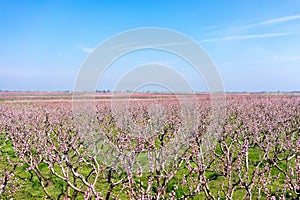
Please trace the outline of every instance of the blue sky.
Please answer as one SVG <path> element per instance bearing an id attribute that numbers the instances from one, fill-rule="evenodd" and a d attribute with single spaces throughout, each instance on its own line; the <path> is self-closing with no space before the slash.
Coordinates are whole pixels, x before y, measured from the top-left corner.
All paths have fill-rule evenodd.
<path id="1" fill-rule="evenodd" d="M 282 0 L 238 0 L 221 1 L 211 0 L 207 1 L 201 0 L 154 0 L 132 1 L 98 1 L 94 0 L 86 1 L 69 1 L 65 0 L 57 1 L 11 1 L 1 0 L 0 5 L 1 14 L 0 19 L 0 90 L 38 90 L 42 91 L 55 90 L 72 90 L 76 76 L 82 63 L 96 46 L 111 36 L 130 29 L 145 27 L 160 27 L 176 30 L 194 39 L 204 48 L 215 63 L 223 79 L 226 91 L 300 91 L 300 1 Z M 111 89 L 114 85 L 114 81 L 131 67 L 150 62 L 159 63 L 166 63 L 183 74 L 191 83 L 195 90 L 206 90 L 202 80 L 195 76 L 190 66 L 178 57 L 163 52 L 145 51 L 133 53 L 123 57 L 113 64 L 99 84 L 99 89 Z"/>

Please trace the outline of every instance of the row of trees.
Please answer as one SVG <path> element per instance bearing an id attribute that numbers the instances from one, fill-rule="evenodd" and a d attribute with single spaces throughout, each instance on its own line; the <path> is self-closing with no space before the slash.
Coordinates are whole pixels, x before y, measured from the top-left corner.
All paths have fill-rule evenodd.
<path id="1" fill-rule="evenodd" d="M 23 191 L 27 181 L 39 180 L 39 187 L 43 189 L 43 196 L 52 199 L 62 198 L 111 199 L 187 199 L 193 197 L 212 199 L 242 199 L 300 198 L 300 97 L 243 96 L 233 95 L 227 98 L 226 118 L 222 120 L 221 129 L 213 129 L 210 103 L 209 98 L 200 98 L 186 110 L 175 100 L 167 99 L 155 101 L 135 101 L 125 108 L 114 110 L 109 103 L 98 102 L 95 116 L 72 113 L 72 105 L 66 102 L 41 103 L 0 103 L 1 157 L 1 168 L 0 197 L 15 197 L 19 191 Z"/>

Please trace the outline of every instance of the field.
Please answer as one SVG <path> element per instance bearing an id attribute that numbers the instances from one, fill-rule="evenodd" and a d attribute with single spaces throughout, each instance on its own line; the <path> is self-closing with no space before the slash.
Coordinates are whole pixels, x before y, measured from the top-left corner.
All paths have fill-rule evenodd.
<path id="1" fill-rule="evenodd" d="M 185 95 L 141 93 L 131 94 L 96 93 L 94 113 L 84 112 L 74 112 L 74 103 L 71 93 L 65 92 L 50 93 L 44 92 L 1 92 L 0 97 L 0 199 L 169 199 L 300 199 L 300 95 L 290 93 L 286 94 L 226 94 L 226 107 L 222 107 L 224 116 L 215 113 L 208 94 L 198 94 L 190 98 Z M 182 102 L 188 102 L 185 106 Z"/>

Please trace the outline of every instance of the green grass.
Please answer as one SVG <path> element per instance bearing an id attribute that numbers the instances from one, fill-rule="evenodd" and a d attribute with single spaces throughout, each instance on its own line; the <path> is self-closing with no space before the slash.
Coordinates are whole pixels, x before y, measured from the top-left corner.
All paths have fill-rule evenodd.
<path id="1" fill-rule="evenodd" d="M 18 181 L 14 185 L 20 188 L 12 194 L 4 193 L 0 196 L 1 199 L 8 199 L 12 197 L 15 199 L 41 199 L 45 197 L 45 194 L 41 186 L 38 178 L 32 170 L 27 171 L 28 166 L 24 164 L 21 166 L 17 166 L 15 170 L 15 177 Z M 20 162 L 20 159 L 15 155 L 12 143 L 7 139 L 5 134 L 1 133 L 0 136 L 0 146 L 2 147 L 0 150 L 1 156 L 0 169 L 5 169 L 12 170 L 13 166 L 7 161 L 7 156 L 14 162 Z M 185 185 L 181 186 L 179 183 L 188 171 L 183 164 L 177 173 L 166 186 L 167 192 L 171 192 L 176 186 L 175 195 L 178 199 L 185 194 L 190 192 L 188 187 Z M 206 178 L 210 179 L 209 188 L 216 197 L 222 183 L 226 189 L 226 178 L 216 171 L 216 162 L 211 167 L 212 170 L 205 173 Z M 56 198 L 62 198 L 61 194 L 65 192 L 67 186 L 65 182 L 54 176 L 51 179 L 51 185 L 46 189 Z M 262 158 L 263 152 L 255 147 L 249 148 L 249 175 L 252 176 L 256 167 Z M 282 189 L 285 178 L 278 169 L 273 167 L 271 170 L 271 176 L 273 177 L 280 173 L 280 177 L 267 187 L 275 194 L 276 187 L 279 187 L 279 193 Z M 104 177 L 100 177 L 98 183 L 97 190 L 106 192 L 109 186 Z M 237 187 L 232 199 L 239 199 L 246 194 L 244 189 Z M 143 189 L 147 188 L 148 174 L 146 173 L 141 177 L 137 177 L 135 178 L 137 182 L 139 181 L 143 183 Z M 48 176 L 50 175 L 50 171 L 48 167 L 45 163 L 40 163 L 39 168 L 43 173 Z M 79 173 L 86 175 L 90 172 L 90 168 L 87 166 L 82 166 L 78 170 Z M 140 154 L 138 157 L 138 161 L 144 164 L 147 164 L 147 154 Z M 205 195 L 204 192 L 200 192 L 199 194 L 191 199 L 205 199 Z M 114 194 L 117 194 L 121 190 L 122 185 L 114 187 Z M 278 165 L 284 170 L 287 168 L 286 163 L 282 161 Z M 122 199 L 128 199 L 128 195 L 124 192 L 118 197 Z M 152 189 L 153 194 L 157 189 L 157 184 L 154 182 Z M 215 149 L 217 154 L 221 155 L 220 146 Z M 269 163 L 265 162 L 258 168 L 264 167 L 264 166 Z M 116 181 L 118 178 L 119 174 L 114 174 Z M 225 199 L 224 194 L 221 193 L 221 199 Z M 77 199 L 83 199 L 82 193 Z M 254 194 L 253 199 L 258 198 Z M 58 169 L 60 166 L 53 166 Z M 126 176 L 123 171 L 122 176 Z M 3 176 L 3 170 L 0 175 Z M 265 198 L 263 193 L 261 197 Z M 81 184 L 79 180 L 77 184 Z M 236 156 L 237 152 L 234 153 Z"/>

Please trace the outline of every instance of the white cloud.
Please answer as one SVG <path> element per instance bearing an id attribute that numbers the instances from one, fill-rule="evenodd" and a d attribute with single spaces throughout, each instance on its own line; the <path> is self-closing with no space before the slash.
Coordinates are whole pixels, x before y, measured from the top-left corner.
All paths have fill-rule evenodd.
<path id="1" fill-rule="evenodd" d="M 298 15 L 285 16 L 277 18 L 274 18 L 259 22 L 251 24 L 242 25 L 237 27 L 233 27 L 220 30 L 216 30 L 209 33 L 210 35 L 212 34 L 219 33 L 223 33 L 235 31 L 243 31 L 255 28 L 267 26 L 273 25 L 281 23 L 283 23 L 295 20 L 300 19 L 300 14 L 296 14 Z"/>
<path id="2" fill-rule="evenodd" d="M 267 20 L 252 24 L 244 25 L 239 27 L 233 28 L 231 29 L 246 29 L 262 26 L 266 26 L 276 24 L 283 23 L 295 20 L 300 19 L 300 14 L 297 15 L 287 16 L 276 18 L 269 19 Z"/>
<path id="3" fill-rule="evenodd" d="M 108 50 L 117 50 L 124 51 L 141 49 L 150 48 L 160 48 L 172 46 L 179 47 L 179 46 L 192 45 L 196 43 L 196 40 L 195 42 L 191 41 L 184 41 L 180 42 L 173 42 L 157 43 L 147 44 L 143 44 L 143 42 L 135 43 L 129 44 L 131 43 L 127 43 L 121 42 L 123 43 L 113 46 L 109 46 L 102 47 L 104 46 L 98 46 L 97 49 Z M 95 49 L 86 47 L 81 49 L 88 53 L 92 53 Z"/>
<path id="4" fill-rule="evenodd" d="M 269 20 L 264 21 L 260 23 L 257 24 L 259 25 L 267 25 L 271 24 L 280 23 L 286 22 L 298 19 L 300 19 L 300 14 L 296 15 L 288 16 L 278 18 L 274 18 Z"/>
<path id="5" fill-rule="evenodd" d="M 189 41 L 185 41 L 181 42 L 172 42 L 160 43 L 144 44 L 146 45 L 135 44 L 129 45 L 125 47 L 119 48 L 119 50 L 130 50 L 135 49 L 152 48 L 160 48 L 174 46 L 176 47 L 188 45 L 192 45 L 197 42 Z M 117 47 L 116 48 L 117 50 Z"/>
<path id="6" fill-rule="evenodd" d="M 292 33 L 270 33 L 266 34 L 252 34 L 244 35 L 226 36 L 221 38 L 217 38 L 207 39 L 200 42 L 204 43 L 209 42 L 226 41 L 243 40 L 253 39 L 262 38 L 279 37 L 285 36 L 292 35 Z"/>
<path id="7" fill-rule="evenodd" d="M 82 49 L 82 50 L 88 53 L 92 53 L 94 50 L 94 48 L 85 47 L 83 48 Z"/>

